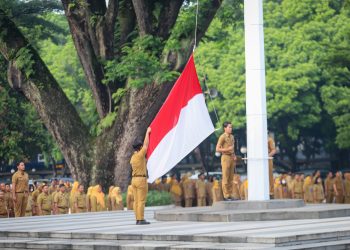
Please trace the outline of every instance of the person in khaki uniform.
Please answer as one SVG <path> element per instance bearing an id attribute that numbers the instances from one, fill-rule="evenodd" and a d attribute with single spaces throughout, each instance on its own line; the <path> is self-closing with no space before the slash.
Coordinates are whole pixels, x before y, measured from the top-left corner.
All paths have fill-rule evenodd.
<path id="1" fill-rule="evenodd" d="M 345 177 L 344 184 L 344 203 L 349 204 L 350 204 L 350 173 L 345 173 L 344 176 Z"/>
<path id="2" fill-rule="evenodd" d="M 120 210 L 124 210 L 124 206 L 122 196 L 120 187 L 114 187 L 111 192 L 110 198 L 111 202 L 111 210 L 113 211 Z"/>
<path id="3" fill-rule="evenodd" d="M 59 187 L 59 192 L 56 193 L 53 199 L 54 205 L 54 214 L 67 214 L 69 210 L 69 197 L 66 192 L 66 187 L 64 184 L 60 184 Z"/>
<path id="4" fill-rule="evenodd" d="M 26 217 L 33 216 L 34 212 L 34 206 L 32 198 L 32 194 L 34 191 L 34 187 L 33 185 L 29 185 L 29 191 L 28 200 L 26 208 L 26 212 L 25 215 Z"/>
<path id="5" fill-rule="evenodd" d="M 10 183 L 6 183 L 5 186 L 5 200 L 7 201 L 7 205 L 8 205 L 7 209 L 9 213 L 9 217 L 15 217 L 14 209 L 14 205 L 13 196 Z"/>
<path id="6" fill-rule="evenodd" d="M 15 216 L 16 217 L 24 217 L 26 209 L 29 191 L 29 184 L 28 186 L 29 179 L 28 175 L 25 171 L 25 166 L 24 162 L 20 162 L 17 166 L 18 170 L 12 177 L 12 196 L 14 204 Z"/>
<path id="7" fill-rule="evenodd" d="M 156 186 L 156 190 L 160 191 L 161 192 L 169 192 L 170 190 L 170 186 L 168 182 L 167 184 L 167 176 L 165 175 L 163 176 L 162 177 L 160 183 L 159 182 Z"/>
<path id="8" fill-rule="evenodd" d="M 74 199 L 75 195 L 78 191 L 79 183 L 78 181 L 74 181 L 73 186 L 72 184 L 72 188 L 70 192 L 66 191 L 69 196 L 70 209 L 71 213 L 76 213 L 74 203 Z"/>
<path id="9" fill-rule="evenodd" d="M 324 191 L 322 183 L 322 181 L 321 177 L 316 177 L 316 179 L 313 188 L 314 203 L 321 203 L 323 202 L 325 198 Z"/>
<path id="10" fill-rule="evenodd" d="M 145 138 L 143 143 L 139 141 L 135 141 L 133 145 L 134 152 L 131 158 L 130 162 L 132 169 L 132 179 L 131 184 L 133 188 L 134 200 L 134 209 L 136 220 L 136 225 L 140 225 L 151 224 L 144 219 L 144 212 L 146 201 L 148 189 L 147 179 L 146 156 L 149 144 L 149 137 L 151 132 L 151 128 L 149 127 L 146 132 Z"/>
<path id="11" fill-rule="evenodd" d="M 87 196 L 84 192 L 84 187 L 81 183 L 80 185 L 79 183 L 77 191 L 74 196 L 73 199 L 73 204 L 75 213 L 83 213 L 87 212 Z"/>
<path id="12" fill-rule="evenodd" d="M 325 191 L 326 203 L 333 203 L 334 195 L 334 185 L 333 187 L 334 182 L 333 178 L 333 174 L 330 170 L 325 180 Z"/>
<path id="13" fill-rule="evenodd" d="M 213 205 L 216 202 L 221 201 L 223 200 L 222 187 L 222 186 L 219 180 L 217 180 L 214 176 L 212 190 L 213 201 Z"/>
<path id="14" fill-rule="evenodd" d="M 234 151 L 234 138 L 232 134 L 232 124 L 229 122 L 224 122 L 223 127 L 225 132 L 219 137 L 218 142 L 216 147 L 216 151 L 222 154 L 221 158 L 222 172 L 222 188 L 223 192 L 224 200 L 231 200 L 232 190 L 232 186 L 233 176 L 235 168 L 235 163 L 236 157 Z"/>
<path id="15" fill-rule="evenodd" d="M 307 176 L 305 179 L 303 187 L 304 197 L 305 204 L 306 203 L 313 203 L 312 186 L 313 188 L 312 178 L 311 176 Z"/>
<path id="16" fill-rule="evenodd" d="M 91 195 L 93 187 L 91 186 L 89 187 L 88 187 L 86 196 L 87 204 L 87 211 L 90 212 L 91 212 L 91 202 L 90 204 Z"/>
<path id="17" fill-rule="evenodd" d="M 202 173 L 201 172 L 198 176 L 198 180 L 196 182 L 196 186 L 195 184 L 196 189 L 197 201 L 197 205 L 198 207 L 202 206 L 206 206 L 206 188 L 205 175 Z"/>
<path id="18" fill-rule="evenodd" d="M 108 190 L 109 190 L 108 193 L 107 201 L 107 205 L 108 211 L 112 211 L 113 210 L 112 207 L 112 196 L 111 198 L 112 191 L 114 188 L 113 184 L 112 186 L 110 186 Z"/>
<path id="19" fill-rule="evenodd" d="M 186 207 L 192 207 L 193 203 L 194 195 L 195 197 L 195 191 L 194 193 L 195 188 L 193 183 L 191 179 L 188 178 L 193 175 L 191 173 L 187 173 L 182 179 L 181 184 L 184 196 L 185 206 Z"/>
<path id="20" fill-rule="evenodd" d="M 127 191 L 126 201 L 127 205 L 127 210 L 133 210 L 134 206 L 134 198 L 133 189 L 132 185 L 129 185 Z"/>
<path id="21" fill-rule="evenodd" d="M 339 170 L 336 174 L 336 177 L 335 177 L 333 186 L 335 194 L 335 203 L 340 204 L 344 203 L 344 184 L 342 176 L 342 172 L 340 171 Z"/>
<path id="22" fill-rule="evenodd" d="M 209 176 L 208 179 L 208 181 L 206 183 L 206 190 L 207 204 L 208 206 L 212 206 L 213 202 L 213 196 L 212 192 L 213 182 L 213 176 Z"/>
<path id="23" fill-rule="evenodd" d="M 93 187 L 91 194 L 90 200 L 91 208 L 91 212 L 97 212 L 106 211 L 107 209 L 105 195 L 102 191 L 102 189 L 101 185 L 97 185 Z"/>
<path id="24" fill-rule="evenodd" d="M 173 201 L 176 207 L 177 206 L 181 206 L 182 200 L 182 193 L 183 193 L 180 185 L 177 179 L 175 174 L 174 174 L 170 177 L 172 178 L 171 183 L 170 191 Z"/>
<path id="25" fill-rule="evenodd" d="M 42 189 L 44 185 L 45 184 L 37 184 L 37 188 L 32 194 L 32 199 L 34 208 L 33 215 L 34 216 L 38 215 L 37 199 L 40 194 L 42 193 Z"/>
<path id="26" fill-rule="evenodd" d="M 280 183 L 281 177 L 276 177 L 274 181 L 274 199 L 281 199 L 282 197 L 280 195 L 280 191 L 279 191 L 281 188 L 281 181 Z"/>
<path id="27" fill-rule="evenodd" d="M 2 189 L 1 191 L 0 189 L 0 218 L 7 218 L 9 217 L 8 210 L 7 211 L 8 206 L 7 201 L 5 199 L 5 194 Z"/>
<path id="28" fill-rule="evenodd" d="M 274 194 L 274 187 L 273 170 L 273 158 L 276 153 L 276 150 L 275 143 L 272 137 L 269 134 L 268 141 L 268 155 L 270 159 L 268 159 L 269 171 L 269 180 L 270 192 L 270 196 L 273 196 Z"/>
<path id="29" fill-rule="evenodd" d="M 300 174 L 295 174 L 294 181 L 294 183 L 292 191 L 292 198 L 295 199 L 303 199 L 303 184 L 301 180 Z"/>
<path id="30" fill-rule="evenodd" d="M 232 189 L 232 198 L 235 200 L 240 200 L 241 198 L 240 193 L 240 189 L 241 183 L 240 176 L 241 175 L 235 174 L 233 178 Z"/>
<path id="31" fill-rule="evenodd" d="M 44 185 L 42 189 L 42 193 L 39 196 L 37 200 L 38 214 L 39 215 L 41 216 L 46 215 L 51 215 L 51 211 L 53 210 L 53 202 L 52 197 L 49 193 L 49 187 L 46 185 Z"/>
<path id="32" fill-rule="evenodd" d="M 248 179 L 245 179 L 242 183 L 240 187 L 240 196 L 242 200 L 248 200 Z"/>

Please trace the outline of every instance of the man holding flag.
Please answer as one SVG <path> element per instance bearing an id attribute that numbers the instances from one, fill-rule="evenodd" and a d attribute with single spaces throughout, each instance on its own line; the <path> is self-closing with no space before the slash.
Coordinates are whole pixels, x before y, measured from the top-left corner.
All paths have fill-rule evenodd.
<path id="1" fill-rule="evenodd" d="M 133 145 L 134 153 L 131 158 L 130 163 L 132 167 L 132 180 L 131 184 L 133 188 L 134 200 L 134 204 L 133 208 L 136 218 L 136 224 L 139 225 L 151 224 L 144 219 L 144 211 L 148 189 L 147 177 L 146 158 L 146 154 L 149 144 L 149 137 L 151 132 L 151 128 L 148 128 L 143 143 L 136 140 Z"/>

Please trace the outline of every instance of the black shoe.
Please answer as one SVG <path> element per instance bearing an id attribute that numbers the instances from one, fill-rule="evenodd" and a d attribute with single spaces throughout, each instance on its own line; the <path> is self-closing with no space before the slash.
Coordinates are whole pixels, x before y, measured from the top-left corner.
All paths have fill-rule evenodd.
<path id="1" fill-rule="evenodd" d="M 138 220 L 140 221 L 136 221 L 136 225 L 147 225 L 151 223 L 145 220 Z"/>
<path id="2" fill-rule="evenodd" d="M 232 199 L 230 198 L 224 198 L 224 201 L 232 201 Z"/>

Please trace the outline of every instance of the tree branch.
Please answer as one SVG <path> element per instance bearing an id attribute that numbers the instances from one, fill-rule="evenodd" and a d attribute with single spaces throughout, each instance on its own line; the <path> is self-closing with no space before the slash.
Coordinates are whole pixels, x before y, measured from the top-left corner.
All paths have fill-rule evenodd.
<path id="1" fill-rule="evenodd" d="M 173 0 L 169 1 L 166 1 L 162 7 L 159 17 L 158 24 L 157 32 L 159 37 L 160 37 L 164 40 L 168 39 L 170 32 L 174 25 L 178 16 L 181 7 L 184 1 L 185 0 Z"/>
<path id="2" fill-rule="evenodd" d="M 152 9 L 149 2 L 146 0 L 132 0 L 137 20 L 140 34 L 142 36 L 153 33 L 152 24 Z"/>
<path id="3" fill-rule="evenodd" d="M 92 153 L 91 138 L 87 129 L 74 107 L 49 71 L 36 51 L 27 41 L 13 22 L 0 9 L 0 30 L 3 32 L 0 36 L 0 51 L 9 63 L 8 72 L 8 80 L 11 86 L 15 89 L 22 92 L 33 105 L 47 128 L 52 134 L 59 146 L 69 166 L 74 177 L 86 184 L 90 181 L 89 171 L 92 165 Z"/>

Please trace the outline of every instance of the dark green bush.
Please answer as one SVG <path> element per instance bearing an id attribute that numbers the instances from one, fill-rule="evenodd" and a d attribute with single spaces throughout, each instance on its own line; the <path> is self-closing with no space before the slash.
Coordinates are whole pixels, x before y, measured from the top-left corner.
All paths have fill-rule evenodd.
<path id="1" fill-rule="evenodd" d="M 147 197 L 146 206 L 157 206 L 168 205 L 173 204 L 172 198 L 170 193 L 166 192 L 161 192 L 152 190 L 148 192 Z M 122 194 L 124 206 L 126 207 L 126 193 L 124 193 Z"/>

